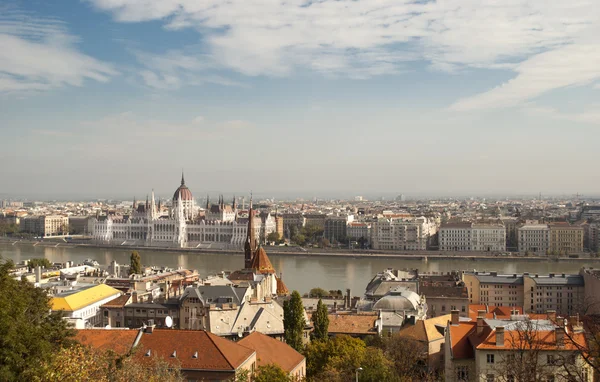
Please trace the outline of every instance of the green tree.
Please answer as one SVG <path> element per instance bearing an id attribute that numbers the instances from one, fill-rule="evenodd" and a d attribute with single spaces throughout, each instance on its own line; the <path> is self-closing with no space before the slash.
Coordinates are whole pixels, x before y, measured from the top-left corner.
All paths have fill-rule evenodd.
<path id="1" fill-rule="evenodd" d="M 259 366 L 256 371 L 256 373 L 252 381 L 255 382 L 290 382 L 291 380 L 288 374 L 278 366 L 274 364 L 269 364 L 267 365 Z"/>
<path id="2" fill-rule="evenodd" d="M 306 242 L 307 240 L 305 235 L 300 233 L 298 234 L 297 234 L 291 239 L 295 244 L 302 245 L 306 244 Z"/>
<path id="3" fill-rule="evenodd" d="M 51 262 L 48 259 L 44 258 L 35 258 L 28 261 L 27 265 L 30 270 L 30 271 L 34 269 L 38 266 L 42 266 L 41 267 L 46 269 L 50 269 L 52 266 Z"/>
<path id="4" fill-rule="evenodd" d="M 285 342 L 296 350 L 301 352 L 303 348 L 303 335 L 306 324 L 304 316 L 304 309 L 300 295 L 297 291 L 293 291 L 289 300 L 285 301 L 283 305 L 284 311 L 284 334 Z"/>
<path id="5" fill-rule="evenodd" d="M 307 345 L 305 352 L 307 367 L 307 374 L 309 380 L 338 381 L 349 381 L 354 379 L 355 370 L 360 367 L 365 356 L 366 346 L 363 340 L 344 335 L 340 335 L 328 340 L 316 340 Z"/>
<path id="6" fill-rule="evenodd" d="M 313 338 L 319 340 L 326 340 L 328 337 L 328 329 L 329 323 L 328 310 L 326 305 L 319 298 L 316 311 L 312 315 L 312 319 L 314 327 Z"/>
<path id="7" fill-rule="evenodd" d="M 17 281 L 10 276 L 10 272 L 14 265 L 11 261 L 0 262 L 0 380 L 4 381 L 25 380 L 30 380 L 40 373 L 43 364 L 51 359 L 60 348 L 69 344 L 73 331 L 67 327 L 67 324 L 60 313 L 51 313 L 50 299 L 43 289 L 34 287 L 31 283 L 23 280 Z"/>
<path id="8" fill-rule="evenodd" d="M 141 258 L 138 252 L 139 251 L 132 251 L 130 259 L 130 263 L 129 274 L 140 274 L 142 273 L 142 269 Z"/>
<path id="9" fill-rule="evenodd" d="M 312 297 L 322 298 L 323 297 L 329 296 L 329 293 L 325 290 L 322 288 L 318 287 L 316 288 L 312 288 L 309 293 L 309 296 Z"/>
<path id="10" fill-rule="evenodd" d="M 278 232 L 275 231 L 270 233 L 267 236 L 267 241 L 272 242 L 276 242 L 280 240 L 280 236 Z"/>

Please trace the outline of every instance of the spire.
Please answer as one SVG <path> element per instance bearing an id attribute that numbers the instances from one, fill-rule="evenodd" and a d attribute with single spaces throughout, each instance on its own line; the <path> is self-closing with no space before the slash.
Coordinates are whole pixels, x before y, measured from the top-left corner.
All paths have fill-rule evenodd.
<path id="1" fill-rule="evenodd" d="M 181 184 L 182 186 L 185 185 L 184 174 L 183 169 L 182 171 Z"/>
<path id="2" fill-rule="evenodd" d="M 252 265 L 253 256 L 256 249 L 256 241 L 254 231 L 254 211 L 252 207 L 252 195 L 251 197 L 250 207 L 248 215 L 248 221 L 247 236 L 245 246 L 245 268 L 250 269 Z"/>
<path id="3" fill-rule="evenodd" d="M 147 212 L 150 206 L 149 203 L 149 198 L 147 194 L 146 202 L 146 206 L 145 204 L 146 210 Z"/>
<path id="4" fill-rule="evenodd" d="M 155 200 L 154 189 L 152 189 L 151 200 L 150 213 L 152 218 L 154 219 L 156 215 L 156 205 Z"/>
<path id="5" fill-rule="evenodd" d="M 136 203 L 137 205 L 136 198 L 134 195 L 133 204 L 133 210 L 137 209 L 136 208 Z"/>
<path id="6" fill-rule="evenodd" d="M 234 194 L 232 204 L 232 208 L 235 212 L 236 208 L 236 198 Z"/>

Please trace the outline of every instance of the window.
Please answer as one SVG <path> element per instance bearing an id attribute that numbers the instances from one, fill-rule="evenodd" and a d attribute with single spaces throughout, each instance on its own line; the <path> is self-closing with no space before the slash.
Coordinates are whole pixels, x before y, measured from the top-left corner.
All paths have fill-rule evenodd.
<path id="1" fill-rule="evenodd" d="M 495 360 L 494 358 L 494 354 L 487 354 L 487 363 L 490 364 L 494 364 Z"/>
<path id="2" fill-rule="evenodd" d="M 468 376 L 468 367 L 466 366 L 458 366 L 456 369 L 456 373 L 457 381 L 468 381 L 469 377 Z"/>
<path id="3" fill-rule="evenodd" d="M 493 382 L 495 381 L 495 377 L 494 374 L 487 374 L 486 377 L 486 382 Z"/>
<path id="4" fill-rule="evenodd" d="M 556 364 L 557 361 L 554 355 L 550 354 L 548 355 L 547 356 L 547 364 L 552 365 Z"/>

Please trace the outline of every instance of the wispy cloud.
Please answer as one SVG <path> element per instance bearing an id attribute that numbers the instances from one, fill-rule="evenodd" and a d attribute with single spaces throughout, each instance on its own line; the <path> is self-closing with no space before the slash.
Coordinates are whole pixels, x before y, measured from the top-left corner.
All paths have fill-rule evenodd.
<path id="1" fill-rule="evenodd" d="M 314 1 L 298 0 L 267 2 L 260 0 L 205 1 L 189 0 L 132 1 L 126 0 L 89 0 L 99 9 L 111 12 L 118 21 L 131 22 L 163 20 L 166 29 L 196 28 L 203 36 L 212 60 L 226 67 L 248 75 L 288 76 L 299 68 L 307 68 L 330 75 L 342 75 L 361 78 L 404 71 L 406 61 L 427 60 L 432 69 L 453 72 L 476 68 L 514 70 L 518 77 L 493 90 L 457 102 L 453 109 L 464 110 L 511 105 L 560 87 L 586 83 L 598 77 L 598 72 L 589 68 L 597 60 L 597 26 L 600 21 L 600 2 L 593 0 L 507 0 L 450 0 L 440 1 L 384 0 L 375 1 L 329 0 Z M 172 66 L 152 74 L 145 73 L 146 82 L 155 86 L 175 87 L 179 84 Z M 201 63 L 183 60 L 195 67 Z M 557 74 L 556 80 L 546 76 Z"/>
<path id="2" fill-rule="evenodd" d="M 575 113 L 568 113 L 562 112 L 554 108 L 541 106 L 533 104 L 525 105 L 522 110 L 530 115 L 546 117 L 555 120 L 559 120 L 575 122 L 596 125 L 600 125 L 600 112 L 597 104 L 587 108 L 583 112 Z"/>
<path id="3" fill-rule="evenodd" d="M 0 92 L 12 92 L 23 93 L 35 91 L 42 91 L 67 85 L 72 86 L 81 86 L 86 79 L 105 82 L 119 73 L 110 65 L 79 52 L 76 47 L 77 39 L 68 33 L 64 24 L 53 18 L 39 18 L 26 13 L 7 8 L 0 7 Z"/>

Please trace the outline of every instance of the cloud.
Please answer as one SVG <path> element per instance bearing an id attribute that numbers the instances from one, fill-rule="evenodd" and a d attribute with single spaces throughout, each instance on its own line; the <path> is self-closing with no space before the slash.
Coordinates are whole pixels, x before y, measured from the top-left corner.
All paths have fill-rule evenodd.
<path id="1" fill-rule="evenodd" d="M 23 93 L 41 91 L 64 86 L 81 86 L 86 79 L 102 82 L 106 82 L 118 73 L 111 65 L 100 61 L 77 51 L 76 46 L 77 39 L 67 33 L 64 24 L 57 20 L 49 18 L 38 18 L 25 13 L 3 7 L 0 11 L 0 66 L 0 92 L 14 92 Z"/>
<path id="2" fill-rule="evenodd" d="M 554 108 L 535 105 L 534 103 L 526 106 L 522 109 L 525 113 L 536 116 L 540 116 L 550 118 L 556 120 L 561 120 L 596 125 L 600 125 L 600 112 L 598 108 L 599 105 L 594 105 L 591 107 L 587 107 L 583 112 L 577 113 L 564 113 Z"/>
<path id="3" fill-rule="evenodd" d="M 207 56 L 217 64 L 247 75 L 288 76 L 298 69 L 310 69 L 327 75 L 363 78 L 407 71 L 406 61 L 426 60 L 433 70 L 457 72 L 473 69 L 514 70 L 517 75 L 514 79 L 490 91 L 460 101 L 452 108 L 462 110 L 511 105 L 560 87 L 584 84 L 598 76 L 586 61 L 596 61 L 597 26 L 600 22 L 600 2 L 593 0 L 503 0 L 443 0 L 432 1 L 398 0 L 359 1 L 351 0 L 289 0 L 285 1 L 241 0 L 222 1 L 218 0 L 88 0 L 98 9 L 112 13 L 117 21 L 125 22 L 162 21 L 168 31 L 194 27 L 202 36 L 209 51 L 198 61 L 183 61 L 194 68 L 175 68 L 171 66 L 142 75 L 150 86 L 170 88 L 180 86 L 182 75 L 173 74 L 181 70 L 193 72 L 203 65 Z M 556 74 L 558 78 L 546 78 L 550 74 Z"/>

